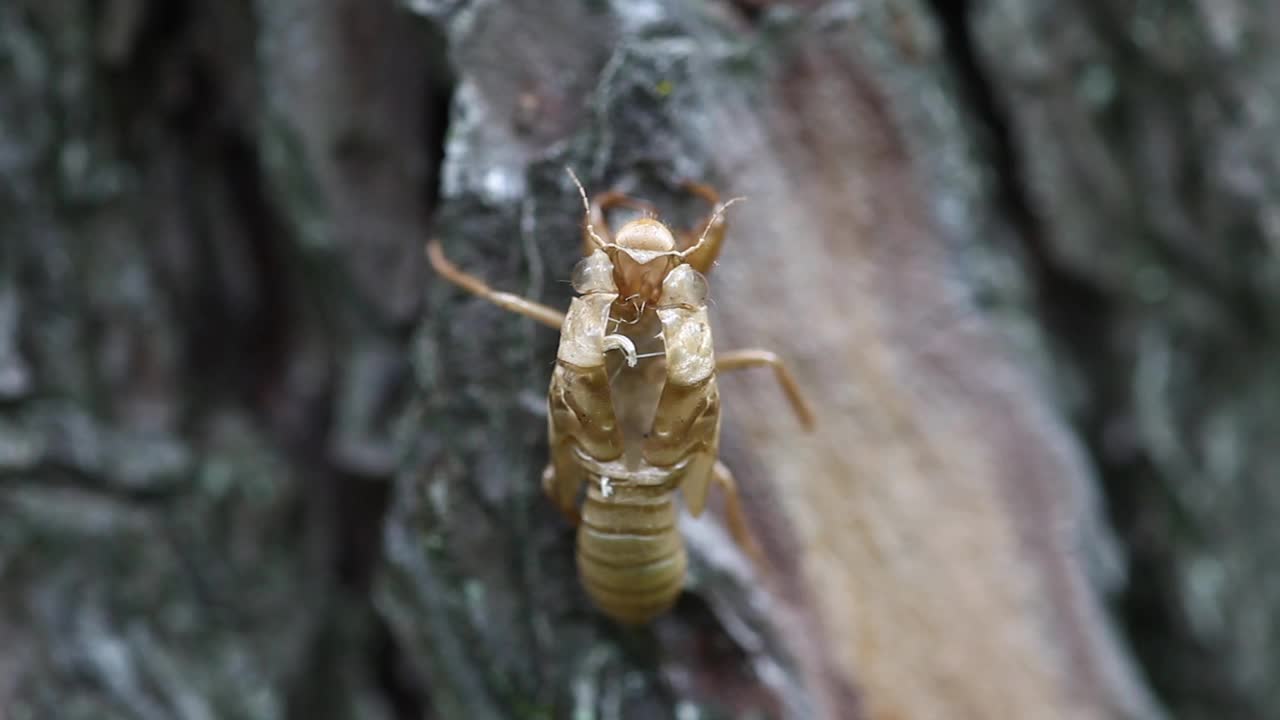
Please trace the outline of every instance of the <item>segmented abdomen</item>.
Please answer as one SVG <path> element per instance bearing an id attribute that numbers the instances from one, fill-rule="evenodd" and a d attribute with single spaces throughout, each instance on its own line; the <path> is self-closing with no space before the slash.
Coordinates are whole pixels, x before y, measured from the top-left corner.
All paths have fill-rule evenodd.
<path id="1" fill-rule="evenodd" d="M 577 555 L 580 578 L 589 596 L 602 611 L 620 623 L 637 624 L 646 622 L 670 608 L 682 591 L 687 561 L 682 539 L 676 528 L 677 514 L 672 489 L 660 486 L 625 486 L 612 488 L 607 499 L 596 482 L 588 487 L 578 532 Z"/>

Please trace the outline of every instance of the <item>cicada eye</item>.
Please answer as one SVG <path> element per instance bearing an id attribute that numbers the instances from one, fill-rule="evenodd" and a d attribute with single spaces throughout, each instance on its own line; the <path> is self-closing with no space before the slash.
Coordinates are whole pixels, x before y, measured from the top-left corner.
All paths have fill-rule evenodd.
<path id="1" fill-rule="evenodd" d="M 571 277 L 571 285 L 577 293 L 582 294 L 617 291 L 613 276 L 613 266 L 608 257 L 603 251 L 597 250 L 577 263 L 574 268 Z"/>
<path id="2" fill-rule="evenodd" d="M 695 308 L 705 306 L 709 293 L 707 281 L 703 275 L 688 264 L 682 264 L 673 269 L 667 276 L 663 283 L 661 305 L 666 306 L 683 306 Z"/>

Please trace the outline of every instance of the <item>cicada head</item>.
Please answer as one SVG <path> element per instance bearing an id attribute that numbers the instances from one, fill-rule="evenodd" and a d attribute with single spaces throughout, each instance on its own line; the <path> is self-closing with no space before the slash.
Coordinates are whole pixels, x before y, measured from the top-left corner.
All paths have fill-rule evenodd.
<path id="1" fill-rule="evenodd" d="M 608 247 L 614 266 L 614 275 L 620 296 L 624 298 L 635 298 L 646 303 L 656 303 L 661 295 L 663 282 L 669 272 L 683 261 L 679 253 L 675 251 L 675 240 L 670 230 L 658 220 L 650 218 L 639 218 L 626 223 L 616 234 L 615 242 Z"/>
<path id="2" fill-rule="evenodd" d="M 613 242 L 607 242 L 594 230 L 590 205 L 585 189 L 571 169 L 565 168 L 578 189 L 583 203 L 585 227 L 589 250 L 605 253 L 613 267 L 613 277 L 618 295 L 625 302 L 632 302 L 641 307 L 658 303 L 663 296 L 664 284 L 671 271 L 689 262 L 705 270 L 713 261 L 718 251 L 718 240 L 708 244 L 708 236 L 714 227 L 722 229 L 721 220 L 726 209 L 743 198 L 734 198 L 724 203 L 716 203 L 716 208 L 697 241 L 679 250 L 673 232 L 664 224 L 651 216 L 630 220 L 616 232 Z"/>

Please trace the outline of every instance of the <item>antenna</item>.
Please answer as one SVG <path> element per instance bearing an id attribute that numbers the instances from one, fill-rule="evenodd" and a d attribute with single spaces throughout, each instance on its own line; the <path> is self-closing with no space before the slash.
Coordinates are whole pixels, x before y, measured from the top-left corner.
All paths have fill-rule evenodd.
<path id="1" fill-rule="evenodd" d="M 698 241 L 691 247 L 679 253 L 680 257 L 685 257 L 699 249 L 704 242 L 709 231 L 724 214 L 727 209 L 736 203 L 748 199 L 744 196 L 738 196 L 730 199 L 717 207 L 704 229 Z"/>
<path id="2" fill-rule="evenodd" d="M 566 165 L 565 169 L 568 174 L 577 188 L 581 198 L 584 209 L 584 216 L 587 232 L 601 250 L 607 245 L 603 240 L 596 232 L 591 220 L 590 206 L 586 192 L 581 182 L 574 172 L 572 168 Z"/>

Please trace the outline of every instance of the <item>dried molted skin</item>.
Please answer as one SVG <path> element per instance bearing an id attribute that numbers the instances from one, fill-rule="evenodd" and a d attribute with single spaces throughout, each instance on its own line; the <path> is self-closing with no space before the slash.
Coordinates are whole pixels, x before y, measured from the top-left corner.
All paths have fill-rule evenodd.
<path id="1" fill-rule="evenodd" d="M 562 511 L 574 518 L 577 514 L 574 504 L 581 484 L 589 480 L 576 454 L 583 451 L 595 459 L 608 460 L 620 456 L 623 450 L 623 439 L 614 415 L 605 358 L 605 345 L 610 309 L 617 297 L 616 293 L 596 292 L 573 299 L 566 315 L 555 367 L 548 392 L 548 427 L 551 440 L 551 465 L 544 479 L 544 489 Z"/>
<path id="2" fill-rule="evenodd" d="M 692 244 L 687 248 L 681 248 L 688 252 L 684 257 L 685 262 L 692 268 L 704 273 L 709 272 L 719 255 L 722 247 L 722 241 L 725 231 L 725 220 L 721 215 L 705 229 L 706 242 L 696 247 Z"/>
<path id="3" fill-rule="evenodd" d="M 691 309 L 705 308 L 709 292 L 707 282 L 704 276 L 689 264 L 683 264 L 673 269 L 665 278 L 663 284 L 663 290 L 659 307 L 665 308 L 680 307 Z"/>
<path id="4" fill-rule="evenodd" d="M 660 221 L 650 218 L 640 218 L 627 223 L 618 231 L 615 243 L 619 249 L 630 254 L 639 262 L 644 263 L 661 255 L 668 254 L 675 250 L 675 240 L 670 230 Z"/>
<path id="5" fill-rule="evenodd" d="M 670 272 L 664 282 L 662 299 L 657 312 L 662 325 L 666 345 L 667 383 L 688 386 L 699 384 L 715 374 L 715 358 L 711 331 L 706 309 L 706 282 L 702 275 L 688 265 L 681 265 Z"/>
<path id="6" fill-rule="evenodd" d="M 714 456 L 714 440 L 718 433 L 720 404 L 717 384 L 713 378 L 692 387 L 669 384 L 664 388 L 652 429 L 644 445 L 644 460 L 657 467 L 671 466 L 690 454 L 704 448 Z"/>
<path id="7" fill-rule="evenodd" d="M 557 356 L 558 361 L 584 368 L 605 366 L 605 345 L 610 311 L 617 298 L 616 293 L 599 292 L 574 298 L 564 320 Z"/>
<path id="8" fill-rule="evenodd" d="M 622 444 L 621 433 L 614 419 L 607 373 L 605 366 L 580 367 L 560 361 L 554 368 L 549 397 L 550 417 L 555 423 L 556 430 L 577 440 L 593 458 L 607 460 L 618 456 Z"/>
<path id="9" fill-rule="evenodd" d="M 657 220 L 646 219 L 629 222 L 606 248 L 595 249 L 573 269 L 573 287 L 579 292 L 563 321 L 557 361 L 549 392 L 548 418 L 552 460 L 543 477 L 544 490 L 565 514 L 579 523 L 577 557 L 582 585 L 599 609 L 620 623 L 644 623 L 670 608 L 682 591 L 688 557 L 677 527 L 676 490 L 683 488 L 688 507 L 695 516 L 702 512 L 716 467 L 720 427 L 720 412 L 713 341 L 706 308 L 707 283 L 697 268 L 682 263 L 671 232 Z M 574 503 L 584 484 L 587 489 L 580 516 Z M 663 360 L 637 366 L 637 357 L 664 356 Z M 626 357 L 605 359 L 608 349 L 624 349 Z M 597 237 L 588 224 L 587 237 Z"/>
<path id="10" fill-rule="evenodd" d="M 670 272 L 664 284 L 663 303 L 656 311 L 661 321 L 666 345 L 667 377 L 650 434 L 645 443 L 644 459 L 655 466 L 671 466 L 684 459 L 688 460 L 681 479 L 686 501 L 690 512 L 697 517 L 702 511 L 718 451 L 720 410 L 712 336 L 705 305 L 706 293 L 705 279 L 691 267 L 683 265 Z"/>
<path id="11" fill-rule="evenodd" d="M 636 296 L 649 303 L 655 303 L 665 291 L 664 278 L 668 276 L 675 258 L 671 253 L 675 250 L 675 241 L 669 229 L 657 220 L 645 218 L 628 222 L 617 234 L 615 260 L 615 276 L 620 294 L 625 298 Z"/>
<path id="12" fill-rule="evenodd" d="M 695 517 L 700 515 L 704 507 L 713 469 L 718 456 L 720 428 L 720 405 L 717 385 L 713 376 L 704 382 L 691 386 L 668 384 L 664 389 L 650 437 L 646 440 L 644 455 L 646 461 L 657 466 L 672 466 L 683 460 L 687 463 L 679 479 L 689 511 Z"/>
<path id="13" fill-rule="evenodd" d="M 683 540 L 676 528 L 677 510 L 673 494 L 675 478 L 670 475 L 656 486 L 637 482 L 623 474 L 624 482 L 608 496 L 597 484 L 589 484 L 578 534 L 577 562 L 583 587 L 596 605 L 617 622 L 630 625 L 641 624 L 668 610 L 676 601 L 683 589 L 687 558 Z"/>
<path id="14" fill-rule="evenodd" d="M 600 250 L 594 250 L 574 266 L 571 283 L 575 291 L 581 295 L 600 293 L 612 293 L 616 299 L 617 288 L 614 278 L 614 270 L 613 265 L 604 251 Z"/>

